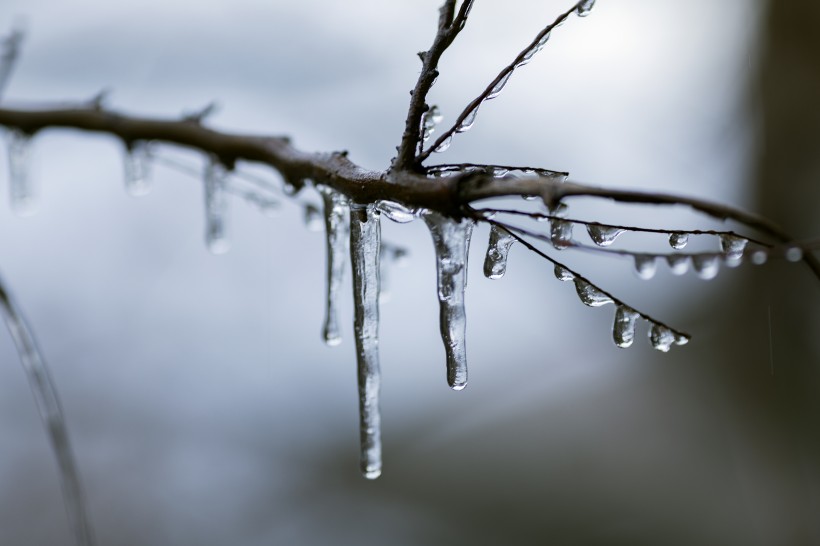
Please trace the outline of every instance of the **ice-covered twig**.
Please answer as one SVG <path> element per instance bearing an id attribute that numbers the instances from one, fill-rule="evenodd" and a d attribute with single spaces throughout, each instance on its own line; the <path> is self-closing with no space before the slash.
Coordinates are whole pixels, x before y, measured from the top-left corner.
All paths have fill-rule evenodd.
<path id="1" fill-rule="evenodd" d="M 94 542 L 93 533 L 87 511 L 83 489 L 70 444 L 65 419 L 54 382 L 33 334 L 20 310 L 0 279 L 0 309 L 16 348 L 33 393 L 40 416 L 47 430 L 58 465 L 69 520 L 77 546 L 91 546 Z"/>

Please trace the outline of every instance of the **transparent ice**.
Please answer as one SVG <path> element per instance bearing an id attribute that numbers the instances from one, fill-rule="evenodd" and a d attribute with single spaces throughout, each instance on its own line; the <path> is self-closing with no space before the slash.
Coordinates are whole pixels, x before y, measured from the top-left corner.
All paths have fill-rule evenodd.
<path id="1" fill-rule="evenodd" d="M 714 254 L 694 254 L 691 257 L 693 267 L 698 276 L 702 279 L 709 280 L 717 276 L 719 269 L 719 256 Z"/>
<path id="2" fill-rule="evenodd" d="M 690 259 L 688 255 L 682 254 L 668 254 L 666 259 L 671 271 L 675 275 L 684 275 L 689 269 Z"/>
<path id="3" fill-rule="evenodd" d="M 572 237 L 573 223 L 568 221 L 556 218 L 551 220 L 551 241 L 555 249 L 560 250 L 566 249 L 572 245 Z"/>
<path id="4" fill-rule="evenodd" d="M 613 327 L 613 339 L 616 345 L 621 348 L 627 348 L 631 346 L 634 340 L 636 322 L 640 315 L 638 312 L 624 305 L 617 305 Z"/>
<path id="5" fill-rule="evenodd" d="M 616 227 L 606 226 L 598 224 L 587 224 L 587 231 L 592 241 L 597 245 L 603 247 L 607 247 L 613 244 L 615 241 L 625 230 Z"/>
<path id="6" fill-rule="evenodd" d="M 645 254 L 634 254 L 634 270 L 639 278 L 646 280 L 653 278 L 657 270 L 656 257 L 655 255 Z"/>
<path id="7" fill-rule="evenodd" d="M 669 328 L 657 323 L 653 323 L 649 335 L 652 347 L 662 352 L 667 352 L 671 349 L 672 344 L 676 342 L 676 335 Z"/>
<path id="8" fill-rule="evenodd" d="M 124 159 L 124 175 L 125 187 L 128 194 L 132 196 L 143 196 L 149 193 L 151 189 L 150 169 L 151 153 L 149 142 L 144 141 L 137 141 L 126 144 Z"/>
<path id="9" fill-rule="evenodd" d="M 487 251 L 484 264 L 484 275 L 490 279 L 498 279 L 504 276 L 506 272 L 508 254 L 511 247 L 515 240 L 515 238 L 502 228 L 494 225 L 491 227 Z"/>
<path id="10" fill-rule="evenodd" d="M 338 303 L 344 272 L 349 234 L 349 209 L 346 197 L 342 194 L 326 186 L 318 185 L 317 188 L 323 200 L 324 212 L 324 222 L 326 237 L 326 266 L 327 270 L 326 291 L 326 310 L 322 336 L 327 345 L 334 346 L 341 343 L 341 337 L 338 316 Z"/>
<path id="11" fill-rule="evenodd" d="M 230 246 L 227 236 L 226 224 L 228 209 L 228 202 L 226 189 L 228 170 L 217 158 L 211 158 L 205 167 L 204 180 L 205 212 L 206 218 L 205 240 L 208 248 L 213 254 L 222 254 L 228 251 Z"/>
<path id="12" fill-rule="evenodd" d="M 614 303 L 612 298 L 602 292 L 588 282 L 580 278 L 576 277 L 574 281 L 577 293 L 581 301 L 586 305 L 592 307 L 599 307 L 607 304 Z"/>
<path id="13" fill-rule="evenodd" d="M 7 133 L 10 194 L 10 202 L 12 210 L 19 216 L 28 216 L 34 214 L 36 207 L 36 200 L 29 176 L 29 159 L 32 136 L 17 130 L 11 130 Z"/>
<path id="14" fill-rule="evenodd" d="M 581 0 L 576 6 L 576 12 L 579 17 L 583 17 L 588 16 L 595 4 L 595 0 Z"/>
<path id="15" fill-rule="evenodd" d="M 672 248 L 676 250 L 681 250 L 685 248 L 688 242 L 689 238 L 689 234 L 680 232 L 675 232 L 670 234 L 669 239 L 669 243 Z"/>

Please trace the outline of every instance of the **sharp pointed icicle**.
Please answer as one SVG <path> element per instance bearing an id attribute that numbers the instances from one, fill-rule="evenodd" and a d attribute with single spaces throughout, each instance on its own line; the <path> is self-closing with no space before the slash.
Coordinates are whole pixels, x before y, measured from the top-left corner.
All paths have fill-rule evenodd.
<path id="1" fill-rule="evenodd" d="M 590 13 L 594 6 L 596 0 L 581 0 L 576 6 L 576 14 L 580 17 L 586 17 Z"/>
<path id="2" fill-rule="evenodd" d="M 318 185 L 317 188 L 323 200 L 324 210 L 324 221 L 326 236 L 327 271 L 326 290 L 326 311 L 322 334 L 325 343 L 330 346 L 335 346 L 341 343 L 341 337 L 338 319 L 338 300 L 343 278 L 345 265 L 345 257 L 349 235 L 349 208 L 344 195 L 326 186 Z"/>
<path id="3" fill-rule="evenodd" d="M 484 275 L 490 279 L 499 279 L 503 277 L 506 272 L 508 254 L 511 247 L 516 239 L 506 231 L 493 224 L 490 233 L 488 247 L 484 264 Z"/>
<path id="4" fill-rule="evenodd" d="M 575 277 L 574 281 L 577 293 L 581 301 L 586 305 L 592 307 L 599 307 L 607 304 L 614 303 L 612 298 L 605 294 L 585 280 Z"/>
<path id="5" fill-rule="evenodd" d="M 643 254 L 634 254 L 634 270 L 639 278 L 646 280 L 653 278 L 657 270 L 656 257 L 655 255 Z"/>
<path id="6" fill-rule="evenodd" d="M 124 175 L 125 187 L 128 194 L 135 197 L 147 195 L 151 190 L 150 167 L 151 156 L 149 143 L 145 141 L 134 141 L 126 144 L 124 159 Z"/>
<path id="7" fill-rule="evenodd" d="M 636 322 L 640 315 L 638 312 L 624 305 L 619 304 L 617 307 L 613 327 L 613 339 L 616 345 L 621 348 L 627 348 L 631 346 L 634 340 Z"/>
<path id="8" fill-rule="evenodd" d="M 374 207 L 354 205 L 350 209 L 350 247 L 353 276 L 354 326 L 356 345 L 360 419 L 360 468 L 365 478 L 374 479 L 381 475 L 382 463 L 379 399 L 380 387 L 380 372 L 378 346 L 379 310 L 378 306 L 380 286 L 379 274 L 381 237 L 379 212 Z"/>
<path id="9" fill-rule="evenodd" d="M 708 280 L 715 278 L 719 271 L 719 256 L 714 254 L 695 254 L 691 256 L 693 267 L 697 274 L 701 279 Z"/>
<path id="10" fill-rule="evenodd" d="M 455 390 L 462 390 L 467 384 L 467 369 L 465 335 L 466 331 L 466 317 L 464 303 L 465 290 L 467 282 L 467 262 L 470 239 L 474 223 L 471 219 L 454 220 L 431 211 L 425 214 L 424 218 L 432 237 L 436 254 L 438 293 L 440 305 L 440 329 L 445 348 L 447 361 L 447 383 Z"/>
<path id="11" fill-rule="evenodd" d="M 598 224 L 587 224 L 587 231 L 592 241 L 597 245 L 601 247 L 607 247 L 613 244 L 615 241 L 625 230 L 616 227 L 606 226 Z"/>
<path id="12" fill-rule="evenodd" d="M 211 158 L 206 167 L 204 177 L 204 187 L 206 223 L 205 238 L 208 249 L 214 254 L 222 254 L 228 251 L 230 247 L 226 227 L 228 208 L 226 188 L 228 172 L 225 166 L 217 158 Z"/>
<path id="13" fill-rule="evenodd" d="M 8 160 L 10 180 L 10 202 L 12 210 L 19 216 L 30 216 L 36 211 L 36 200 L 29 176 L 29 158 L 32 136 L 17 130 L 10 130 L 7 137 L 8 145 Z"/>
<path id="14" fill-rule="evenodd" d="M 689 234 L 680 232 L 674 232 L 669 235 L 669 243 L 672 248 L 676 250 L 681 250 L 685 248 L 688 242 L 689 238 Z"/>

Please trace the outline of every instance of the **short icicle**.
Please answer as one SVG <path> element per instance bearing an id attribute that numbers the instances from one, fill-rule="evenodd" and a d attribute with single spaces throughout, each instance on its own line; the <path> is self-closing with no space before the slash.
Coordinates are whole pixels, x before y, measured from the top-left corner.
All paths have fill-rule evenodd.
<path id="1" fill-rule="evenodd" d="M 211 157 L 206 167 L 204 177 L 205 208 L 206 220 L 205 238 L 208 249 L 214 254 L 222 254 L 228 251 L 230 245 L 227 238 L 226 225 L 226 220 L 228 204 L 226 191 L 227 177 L 228 172 L 225 166 L 216 158 Z"/>
<path id="2" fill-rule="evenodd" d="M 455 390 L 462 390 L 467 384 L 467 370 L 465 336 L 466 332 L 466 317 L 464 303 L 464 295 L 467 282 L 467 262 L 470 239 L 474 223 L 471 219 L 454 220 L 431 211 L 425 214 L 424 218 L 433 239 L 436 254 L 437 268 L 438 297 L 440 304 L 440 329 L 445 348 L 447 361 L 447 378 L 449 386 Z"/>
<path id="3" fill-rule="evenodd" d="M 10 202 L 12 210 L 19 216 L 30 216 L 36 211 L 36 201 L 29 176 L 29 157 L 32 136 L 17 130 L 10 130 L 8 134 L 8 153 Z"/>
<path id="4" fill-rule="evenodd" d="M 621 348 L 627 348 L 631 346 L 634 340 L 636 322 L 640 315 L 637 311 L 621 304 L 617 305 L 613 328 L 613 339 L 616 345 Z"/>
<path id="5" fill-rule="evenodd" d="M 360 468 L 365 478 L 374 479 L 380 476 L 382 468 L 379 398 L 380 384 L 380 373 L 378 349 L 379 303 L 380 280 L 379 276 L 381 239 L 380 216 L 374 206 L 353 205 L 350 209 L 350 247 L 353 276 L 354 328 L 356 345 L 360 419 Z"/>
<path id="6" fill-rule="evenodd" d="M 347 244 L 349 238 L 348 209 L 347 201 L 344 195 L 326 186 L 318 185 L 317 188 L 323 200 L 327 259 L 326 311 L 322 334 L 325 343 L 330 346 L 335 346 L 342 342 L 338 319 L 338 301 L 344 273 Z"/>
<path id="7" fill-rule="evenodd" d="M 499 279 L 503 277 L 506 272 L 508 254 L 511 247 L 516 239 L 505 230 L 493 224 L 490 233 L 488 247 L 484 264 L 484 275 L 490 279 Z"/>
<path id="8" fill-rule="evenodd" d="M 124 167 L 125 187 L 128 194 L 135 197 L 147 195 L 151 191 L 150 166 L 150 150 L 149 143 L 144 141 L 126 142 L 124 161 Z"/>
<path id="9" fill-rule="evenodd" d="M 594 6 L 596 0 L 580 0 L 576 6 L 576 14 L 580 17 L 586 17 L 590 13 Z"/>

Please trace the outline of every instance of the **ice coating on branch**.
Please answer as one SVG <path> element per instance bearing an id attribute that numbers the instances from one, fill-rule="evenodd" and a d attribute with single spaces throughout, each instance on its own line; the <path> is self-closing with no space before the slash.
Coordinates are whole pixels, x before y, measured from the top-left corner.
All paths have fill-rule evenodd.
<path id="1" fill-rule="evenodd" d="M 572 237 L 573 223 L 565 220 L 555 218 L 551 220 L 551 241 L 555 249 L 560 250 L 566 249 L 572 245 Z"/>
<path id="2" fill-rule="evenodd" d="M 545 46 L 549 39 L 552 33 L 547 32 L 534 44 L 530 48 L 525 51 L 520 60 L 516 63 L 515 67 L 518 68 L 524 66 L 529 63 L 536 54 Z"/>
<path id="3" fill-rule="evenodd" d="M 418 215 L 418 211 L 405 206 L 399 203 L 383 200 L 376 202 L 377 209 L 386 217 L 392 221 L 398 223 L 408 223 L 416 219 Z"/>
<path id="4" fill-rule="evenodd" d="M 10 202 L 12 210 L 19 216 L 30 216 L 36 211 L 36 200 L 29 176 L 29 158 L 32 136 L 17 130 L 9 130 L 7 134 L 10 193 Z"/>
<path id="5" fill-rule="evenodd" d="M 47 365 L 37 345 L 35 338 L 22 313 L 4 287 L 0 278 L 0 310 L 15 346 L 28 381 L 31 388 L 40 417 L 47 431 L 53 452 L 57 460 L 65 504 L 76 546 L 91 546 L 94 542 L 93 530 L 88 516 L 83 489 L 71 446 L 63 412 L 56 388 Z"/>
<path id="6" fill-rule="evenodd" d="M 675 275 L 684 275 L 689 269 L 689 256 L 682 254 L 671 254 L 666 256 L 666 259 L 671 271 Z"/>
<path id="7" fill-rule="evenodd" d="M 748 243 L 748 240 L 733 234 L 721 234 L 719 237 L 721 250 L 728 263 L 738 264 L 742 258 L 745 249 Z"/>
<path id="8" fill-rule="evenodd" d="M 572 281 L 576 278 L 571 272 L 564 267 L 558 264 L 556 264 L 554 268 L 554 274 L 556 278 L 560 281 L 565 281 L 563 282 Z"/>
<path id="9" fill-rule="evenodd" d="M 380 273 L 380 259 L 381 235 L 379 214 L 373 205 L 364 206 L 354 205 L 350 207 L 350 247 L 353 276 L 354 325 L 356 346 L 360 420 L 360 468 L 365 478 L 374 479 L 380 475 L 382 466 L 379 404 L 380 374 L 378 347 Z"/>
<path id="10" fill-rule="evenodd" d="M 656 257 L 655 255 L 645 254 L 634 254 L 634 270 L 639 278 L 646 280 L 653 278 L 657 270 Z"/>
<path id="11" fill-rule="evenodd" d="M 146 195 L 151 191 L 150 164 L 151 156 L 149 143 L 145 141 L 134 141 L 126 144 L 124 159 L 124 179 L 126 191 L 129 195 L 137 197 Z"/>
<path id="12" fill-rule="evenodd" d="M 676 342 L 676 336 L 674 332 L 668 328 L 658 323 L 653 323 L 649 335 L 652 347 L 662 352 L 667 352 L 671 349 L 672 344 Z"/>
<path id="13" fill-rule="evenodd" d="M 585 280 L 577 277 L 574 280 L 577 293 L 581 301 L 586 305 L 592 307 L 599 307 L 607 304 L 614 303 L 612 298 L 605 294 Z"/>
<path id="14" fill-rule="evenodd" d="M 669 237 L 669 243 L 672 248 L 676 250 L 681 250 L 685 248 L 688 242 L 689 238 L 689 234 L 680 232 L 672 232 Z"/>
<path id="15" fill-rule="evenodd" d="M 484 264 L 484 273 L 487 278 L 492 279 L 500 279 L 506 272 L 508 253 L 515 239 L 509 232 L 495 225 L 491 226 L 488 246 Z"/>
<path id="16" fill-rule="evenodd" d="M 592 241 L 597 245 L 601 247 L 607 247 L 613 244 L 615 241 L 625 230 L 616 227 L 600 225 L 601 224 L 587 224 L 587 231 Z"/>
<path id="17" fill-rule="evenodd" d="M 348 222 L 349 210 L 346 197 L 342 194 L 326 186 L 318 185 L 317 188 L 322 198 L 324 207 L 324 222 L 326 237 L 326 265 L 327 269 L 326 292 L 326 310 L 322 336 L 326 344 L 330 346 L 335 346 L 341 343 L 341 337 L 338 319 L 338 303 L 345 267 L 345 257 L 349 235 L 349 226 Z"/>
<path id="18" fill-rule="evenodd" d="M 475 122 L 479 108 L 479 105 L 476 105 L 467 113 L 465 117 L 457 126 L 455 130 L 458 133 L 462 133 L 467 131 L 472 128 Z"/>
<path id="19" fill-rule="evenodd" d="M 631 346 L 634 340 L 636 322 L 640 315 L 637 311 L 619 303 L 617 307 L 613 327 L 613 339 L 616 346 L 623 348 L 627 348 Z"/>
<path id="20" fill-rule="evenodd" d="M 485 100 L 490 100 L 496 98 L 501 92 L 506 85 L 510 78 L 512 74 L 512 70 L 503 75 L 499 81 L 493 87 L 490 92 L 487 96 Z"/>
<path id="21" fill-rule="evenodd" d="M 308 231 L 315 232 L 321 231 L 325 225 L 322 214 L 316 206 L 312 204 L 306 204 L 304 210 L 304 223 Z"/>
<path id="22" fill-rule="evenodd" d="M 467 369 L 465 335 L 466 331 L 466 318 L 464 302 L 467 279 L 467 262 L 470 239 L 474 222 L 469 219 L 454 220 L 429 210 L 423 217 L 433 239 L 436 256 L 438 295 L 440 306 L 440 331 L 445 348 L 447 363 L 447 382 L 453 390 L 461 390 L 467 385 Z"/>
<path id="23" fill-rule="evenodd" d="M 695 254 L 691 257 L 694 270 L 701 279 L 708 280 L 712 279 L 717 276 L 719 269 L 719 256 L 712 254 Z"/>
<path id="24" fill-rule="evenodd" d="M 446 139 L 439 144 L 434 150 L 434 152 L 441 153 L 446 151 L 450 146 L 451 145 L 453 136 L 449 135 Z"/>
<path id="25" fill-rule="evenodd" d="M 436 125 L 442 121 L 443 117 L 437 105 L 433 105 L 423 114 L 422 121 L 422 141 L 426 142 L 435 130 Z"/>
<path id="26" fill-rule="evenodd" d="M 205 169 L 204 178 L 205 211 L 206 221 L 205 239 L 208 249 L 214 254 L 221 254 L 227 252 L 230 246 L 227 236 L 226 225 L 226 220 L 228 209 L 228 203 L 226 189 L 228 171 L 224 165 L 215 158 L 211 158 Z"/>
<path id="27" fill-rule="evenodd" d="M 583 17 L 588 16 L 595 4 L 595 0 L 581 0 L 576 6 L 576 13 L 579 17 Z"/>

